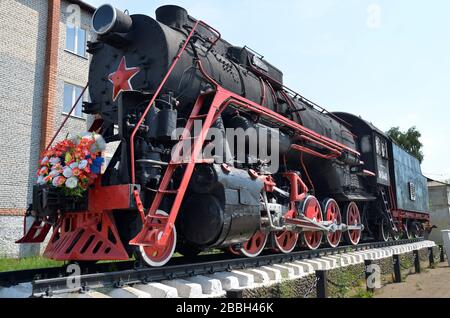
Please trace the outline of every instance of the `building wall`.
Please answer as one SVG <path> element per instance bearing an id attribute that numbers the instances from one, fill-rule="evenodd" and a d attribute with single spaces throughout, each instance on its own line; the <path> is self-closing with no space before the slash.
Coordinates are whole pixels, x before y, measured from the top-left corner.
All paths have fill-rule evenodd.
<path id="1" fill-rule="evenodd" d="M 63 109 L 64 86 L 64 82 L 82 87 L 86 85 L 88 81 L 89 62 L 90 56 L 88 53 L 86 58 L 84 58 L 65 50 L 66 44 L 66 25 L 71 13 L 68 7 L 71 4 L 67 1 L 62 1 L 61 6 L 60 36 L 59 47 L 58 72 L 58 92 L 57 113 L 55 127 L 57 129 L 66 116 L 62 113 Z M 61 140 L 68 134 L 75 134 L 87 131 L 87 115 L 86 118 L 82 119 L 75 117 L 71 117 L 61 132 L 58 139 Z M 81 10 L 80 24 L 83 29 L 88 30 L 87 35 L 87 41 L 93 38 L 94 34 L 90 28 L 92 15 L 88 12 L 84 10 Z"/>
<path id="2" fill-rule="evenodd" d="M 0 211 L 4 214 L 16 214 L 24 211 L 31 196 L 31 184 L 34 183 L 39 153 L 42 98 L 43 94 L 43 80 L 45 64 L 47 11 L 47 1 L 21 0 L 1 0 L 0 5 L 0 124 L 2 128 L 0 132 L 0 181 Z"/>
<path id="3" fill-rule="evenodd" d="M 41 115 L 43 108 L 43 100 L 48 14 L 48 0 L 0 0 L 0 124 L 2 128 L 0 132 L 0 199 L 0 257 L 11 257 L 27 255 L 38 252 L 43 248 L 38 245 L 19 245 L 14 243 L 23 233 L 23 215 L 32 198 L 32 187 L 35 183 L 40 153 L 41 133 Z M 64 118 L 63 112 L 64 82 L 84 87 L 88 80 L 89 60 L 65 51 L 66 39 L 66 23 L 69 15 L 67 11 L 70 1 L 62 0 L 61 7 L 58 60 L 57 97 L 55 108 L 55 117 L 53 125 L 56 130 Z M 71 117 L 59 139 L 64 138 L 68 132 L 75 133 L 87 131 L 87 118 L 83 119 Z M 81 9 L 81 26 L 90 31 L 91 12 Z M 93 37 L 92 33 L 88 31 L 87 40 Z"/>
<path id="4" fill-rule="evenodd" d="M 437 243 L 437 244 L 442 245 L 443 243 L 442 230 L 450 230 L 450 186 L 443 184 L 429 184 L 430 205 L 430 209 L 431 223 L 439 228 L 432 231 L 429 238 Z"/>

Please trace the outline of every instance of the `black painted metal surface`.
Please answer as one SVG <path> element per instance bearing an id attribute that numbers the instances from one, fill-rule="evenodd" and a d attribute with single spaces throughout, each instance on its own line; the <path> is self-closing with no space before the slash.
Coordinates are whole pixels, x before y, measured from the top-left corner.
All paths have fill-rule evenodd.
<path id="1" fill-rule="evenodd" d="M 414 255 L 414 260 L 415 272 L 417 273 L 421 273 L 421 269 L 420 258 L 419 251 L 417 250 L 415 250 L 413 251 Z"/>
<path id="2" fill-rule="evenodd" d="M 401 268 L 400 259 L 400 255 L 393 255 L 393 259 L 394 275 L 394 282 L 397 283 L 401 283 L 402 281 Z"/>

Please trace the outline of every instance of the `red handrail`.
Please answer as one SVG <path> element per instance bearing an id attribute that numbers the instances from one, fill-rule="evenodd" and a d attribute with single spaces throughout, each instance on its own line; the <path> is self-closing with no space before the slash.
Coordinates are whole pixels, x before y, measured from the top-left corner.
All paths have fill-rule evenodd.
<path id="1" fill-rule="evenodd" d="M 217 38 L 212 43 L 210 49 L 220 40 L 221 36 L 220 32 L 219 32 L 204 22 L 198 19 L 194 25 L 191 31 L 185 41 L 183 45 L 175 57 L 168 71 L 163 79 L 159 85 L 156 91 L 143 114 L 141 118 L 135 127 L 130 138 L 131 164 L 131 174 L 132 184 L 136 184 L 135 167 L 135 159 L 134 140 L 137 133 L 140 127 L 144 121 L 148 113 L 152 107 L 155 101 L 161 92 L 172 72 L 175 67 L 180 59 L 182 55 L 185 51 L 190 41 L 199 25 L 201 25 L 217 34 Z"/>
<path id="2" fill-rule="evenodd" d="M 72 113 L 75 109 L 77 105 L 83 96 L 86 91 L 88 87 L 89 83 L 86 84 L 86 85 L 79 96 L 69 112 L 62 123 L 59 128 L 54 135 L 52 139 L 45 149 L 45 152 L 48 151 L 48 150 L 56 139 L 59 134 L 66 123 L 70 117 Z"/>
<path id="3" fill-rule="evenodd" d="M 303 152 L 311 155 L 317 157 L 324 159 L 334 159 L 338 157 L 340 155 L 334 154 L 336 153 L 328 154 L 323 154 L 311 149 L 305 147 L 300 145 L 296 145 L 296 144 L 291 146 L 291 149 L 301 152 Z"/>
<path id="4" fill-rule="evenodd" d="M 337 151 L 346 151 L 360 157 L 359 152 L 330 138 L 324 136 L 312 130 L 307 128 L 300 124 L 287 118 L 280 114 L 262 106 L 239 95 L 228 91 L 229 99 L 226 103 L 225 107 L 232 103 L 250 110 L 283 124 L 303 134 L 300 138 L 311 138 L 315 139 L 314 142 L 324 144 L 331 148 L 333 148 Z M 216 90 L 226 91 L 218 85 L 218 84 L 205 70 L 200 60 L 198 61 L 198 65 L 202 75 L 216 87 Z"/>

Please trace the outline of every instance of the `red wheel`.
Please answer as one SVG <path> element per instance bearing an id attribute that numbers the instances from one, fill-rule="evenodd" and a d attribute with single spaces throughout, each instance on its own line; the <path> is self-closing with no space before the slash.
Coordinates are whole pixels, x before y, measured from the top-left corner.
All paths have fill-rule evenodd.
<path id="1" fill-rule="evenodd" d="M 305 201 L 303 207 L 303 212 L 306 217 L 314 221 L 319 222 L 323 222 L 323 217 L 322 212 L 319 201 L 313 196 L 309 196 Z M 309 249 L 314 250 L 318 249 L 320 246 L 324 235 L 322 231 L 310 231 L 303 233 L 303 238 L 306 245 Z"/>
<path id="2" fill-rule="evenodd" d="M 252 236 L 250 240 L 244 243 L 239 251 L 239 253 L 247 257 L 252 258 L 259 256 L 264 249 L 266 245 L 268 237 L 268 234 L 265 233 L 260 230 L 259 230 Z"/>
<path id="3" fill-rule="evenodd" d="M 299 237 L 299 233 L 288 231 L 280 232 L 271 233 L 272 239 L 272 245 L 275 250 L 285 254 L 289 254 L 296 248 L 298 241 Z M 286 217 L 289 217 L 294 219 L 297 218 L 297 213 L 296 209 L 290 211 Z"/>
<path id="4" fill-rule="evenodd" d="M 340 209 L 337 203 L 334 199 L 330 199 L 328 200 L 327 200 L 324 206 L 325 221 L 332 222 L 336 224 L 337 225 L 341 225 L 342 221 L 342 219 Z M 342 231 L 337 231 L 335 232 L 330 232 L 327 236 L 327 240 L 328 244 L 332 247 L 337 247 L 340 243 L 340 242 L 342 235 Z"/>
<path id="5" fill-rule="evenodd" d="M 352 203 L 347 204 L 345 210 L 344 208 L 345 213 L 344 217 L 347 225 L 352 226 L 361 224 L 361 217 L 359 209 L 356 203 L 354 202 L 350 202 Z M 360 241 L 362 232 L 361 230 L 349 230 L 344 233 L 344 237 L 345 241 L 349 244 L 356 245 L 358 245 Z"/>
<path id="6" fill-rule="evenodd" d="M 234 247 L 235 246 L 229 246 L 228 248 L 224 249 L 224 252 L 228 253 L 234 256 L 241 256 L 241 254 L 238 249 L 237 251 Z"/>
<path id="7" fill-rule="evenodd" d="M 285 232 L 272 233 L 272 238 L 273 246 L 276 250 L 285 254 L 288 254 L 292 252 L 295 248 L 297 244 L 299 236 L 299 233 L 295 233 L 290 231 L 283 231 Z"/>
<path id="8" fill-rule="evenodd" d="M 139 251 L 140 256 L 149 266 L 154 267 L 160 267 L 165 265 L 169 262 L 173 255 L 175 250 L 177 238 L 176 231 L 175 226 L 170 235 L 169 239 L 165 247 L 160 248 L 153 246 L 148 247 L 140 246 Z M 158 228 L 160 228 L 162 221 L 158 219 L 152 219 L 151 224 L 159 225 Z M 167 213 L 158 210 L 157 215 L 167 216 Z M 162 231 L 158 231 L 160 232 L 155 235 L 158 235 L 158 240 L 162 235 Z"/>

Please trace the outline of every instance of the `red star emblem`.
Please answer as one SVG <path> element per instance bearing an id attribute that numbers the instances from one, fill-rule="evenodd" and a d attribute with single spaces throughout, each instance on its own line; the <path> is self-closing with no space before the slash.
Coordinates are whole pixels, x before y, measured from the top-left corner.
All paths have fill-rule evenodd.
<path id="1" fill-rule="evenodd" d="M 127 68 L 125 55 L 121 60 L 117 70 L 113 73 L 108 76 L 109 81 L 114 85 L 113 94 L 113 101 L 115 101 L 121 92 L 126 91 L 132 91 L 133 89 L 131 85 L 131 79 L 141 70 L 137 67 Z"/>

